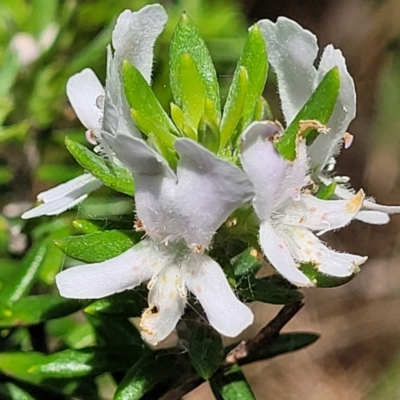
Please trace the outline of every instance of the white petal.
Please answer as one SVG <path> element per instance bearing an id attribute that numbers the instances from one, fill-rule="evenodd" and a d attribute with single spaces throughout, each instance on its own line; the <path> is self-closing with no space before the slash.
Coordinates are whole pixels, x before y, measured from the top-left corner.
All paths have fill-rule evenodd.
<path id="1" fill-rule="evenodd" d="M 317 38 L 309 31 L 302 28 L 299 24 L 285 17 L 279 17 L 276 23 L 266 20 L 259 21 L 258 25 L 266 42 L 268 56 L 268 60 L 274 69 L 278 79 L 278 83 L 279 93 L 282 104 L 282 109 L 287 125 L 290 123 L 311 95 L 316 74 L 314 64 L 318 51 Z"/>
<path id="2" fill-rule="evenodd" d="M 162 252 L 155 246 L 151 240 L 146 240 L 141 242 L 127 251 L 116 257 L 100 263 L 89 264 L 77 266 L 64 270 L 56 276 L 56 283 L 61 296 L 68 298 L 81 299 L 95 299 L 100 298 L 129 289 L 131 289 L 143 282 L 149 280 L 154 273 L 159 269 L 164 260 Z"/>
<path id="3" fill-rule="evenodd" d="M 88 194 L 102 186 L 102 182 L 90 174 L 84 174 L 67 182 L 50 189 L 37 195 L 38 201 L 42 201 L 44 203 L 24 213 L 20 218 L 27 219 L 45 215 L 57 215 L 71 208 L 85 199 Z"/>
<path id="4" fill-rule="evenodd" d="M 358 271 L 358 266 L 364 263 L 367 258 L 356 255 L 335 252 L 326 246 L 314 235 L 308 229 L 297 227 L 293 227 L 286 230 L 283 234 L 289 247 L 291 253 L 296 260 L 303 263 L 313 263 L 320 272 L 330 275 L 340 277 L 347 277 Z"/>
<path id="5" fill-rule="evenodd" d="M 390 218 L 388 214 L 384 212 L 367 210 L 362 210 L 356 215 L 355 219 L 365 223 L 377 225 L 382 225 L 387 224 L 390 220 Z"/>
<path id="6" fill-rule="evenodd" d="M 299 270 L 289 250 L 288 244 L 285 238 L 279 236 L 268 220 L 261 223 L 260 230 L 260 238 L 259 238 L 261 247 L 265 255 L 274 268 L 290 282 L 295 285 L 303 287 L 312 286 L 313 285 L 309 278 Z"/>
<path id="7" fill-rule="evenodd" d="M 140 326 L 143 339 L 149 343 L 155 345 L 163 340 L 172 332 L 183 313 L 186 301 L 186 290 L 184 286 L 182 272 L 184 273 L 178 265 L 174 264 L 170 264 L 165 267 L 149 285 L 150 289 L 148 301 L 150 306 L 143 314 Z"/>
<path id="8" fill-rule="evenodd" d="M 98 99 L 100 96 L 104 96 L 104 90 L 102 85 L 94 72 L 90 69 L 85 69 L 74 75 L 68 80 L 66 89 L 68 98 L 76 114 L 82 123 L 87 129 L 94 130 L 100 130 L 103 111 L 98 105 Z"/>
<path id="9" fill-rule="evenodd" d="M 220 159 L 203 147 L 190 139 L 176 139 L 175 147 L 180 157 L 177 169 L 178 182 L 175 195 L 175 214 L 172 218 L 180 223 L 179 233 L 186 238 L 187 242 L 207 246 L 215 232 L 219 227 L 238 206 L 251 199 L 253 195 L 253 189 L 252 185 L 242 170 L 230 163 Z"/>
<path id="10" fill-rule="evenodd" d="M 361 190 L 349 200 L 321 200 L 309 194 L 302 194 L 299 201 L 291 201 L 290 204 L 285 204 L 285 208 L 282 211 L 281 223 L 291 226 L 295 226 L 304 227 L 316 231 L 321 231 L 320 233 L 340 228 L 346 226 L 356 215 L 359 211 L 363 203 L 364 197 L 363 191 Z"/>
<path id="11" fill-rule="evenodd" d="M 150 84 L 153 59 L 153 49 L 155 41 L 162 31 L 167 21 L 167 15 L 162 7 L 157 4 L 145 6 L 137 12 L 126 10 L 121 13 L 118 18 L 112 36 L 112 41 L 115 52 L 115 57 L 120 64 L 122 60 L 126 59 L 138 69 Z"/>
<path id="12" fill-rule="evenodd" d="M 332 156 L 335 156 L 340 142 L 341 142 L 350 123 L 354 119 L 356 112 L 356 95 L 354 82 L 347 70 L 346 62 L 340 50 L 336 49 L 330 44 L 325 49 L 321 59 L 315 83 L 314 88 L 321 82 L 326 73 L 335 66 L 339 66 L 340 82 L 340 89 L 338 99 L 333 113 L 327 125 L 330 129 L 330 132 L 326 134 L 320 134 L 309 148 L 309 153 L 312 166 L 322 169 L 327 163 Z"/>
<path id="13" fill-rule="evenodd" d="M 281 157 L 275 149 L 273 142 L 273 138 L 275 134 L 281 131 L 281 127 L 274 123 L 266 121 L 267 122 L 256 122 L 250 125 L 242 135 L 242 144 L 241 161 L 244 170 L 253 184 L 256 194 L 253 200 L 253 205 L 258 216 L 262 220 L 269 218 L 271 212 L 275 208 L 282 202 L 291 197 L 298 197 L 301 189 L 307 181 L 308 164 L 305 144 L 302 142 L 298 145 L 297 158 L 292 164 Z"/>
<path id="14" fill-rule="evenodd" d="M 363 209 L 377 211 L 389 214 L 395 214 L 400 213 L 400 206 L 390 206 L 378 204 L 372 201 L 364 201 L 363 208 Z"/>
<path id="15" fill-rule="evenodd" d="M 234 337 L 238 335 L 253 322 L 254 317 L 251 311 L 248 307 L 238 300 L 230 286 L 224 273 L 219 265 L 209 257 L 205 255 L 193 254 L 187 263 L 187 273 L 186 284 L 190 292 L 194 294 L 201 304 L 211 325 L 215 329 L 220 333 L 229 337 Z"/>

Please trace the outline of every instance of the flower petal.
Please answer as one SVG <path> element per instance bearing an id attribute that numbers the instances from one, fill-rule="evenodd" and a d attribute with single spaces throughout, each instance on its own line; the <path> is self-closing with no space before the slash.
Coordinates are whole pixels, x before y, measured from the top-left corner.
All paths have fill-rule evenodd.
<path id="1" fill-rule="evenodd" d="M 358 271 L 358 267 L 366 261 L 368 257 L 363 257 L 356 255 L 335 252 L 326 246 L 313 234 L 305 228 L 293 227 L 286 230 L 284 235 L 291 253 L 296 260 L 303 263 L 313 263 L 317 269 L 321 272 L 332 276 L 343 277 L 349 276 Z"/>
<path id="2" fill-rule="evenodd" d="M 148 299 L 149 307 L 143 314 L 140 326 L 143 339 L 152 345 L 156 345 L 163 340 L 172 332 L 184 311 L 186 300 L 186 290 L 184 286 L 182 270 L 177 264 L 170 264 L 165 267 L 149 285 L 150 290 Z"/>
<path id="3" fill-rule="evenodd" d="M 357 214 L 355 218 L 356 219 L 362 222 L 370 224 L 379 225 L 383 225 L 389 223 L 390 219 L 389 215 L 387 213 L 378 211 L 364 210 L 360 210 Z"/>
<path id="4" fill-rule="evenodd" d="M 230 163 L 218 158 L 212 153 L 192 140 L 182 138 L 176 140 L 175 147 L 180 157 L 177 169 L 178 182 L 175 195 L 175 207 L 173 219 L 180 222 L 179 232 L 181 236 L 185 238 L 189 244 L 199 244 L 207 246 L 215 232 L 219 227 L 238 206 L 251 199 L 253 195 L 253 189 L 252 185 L 242 170 Z"/>
<path id="5" fill-rule="evenodd" d="M 167 15 L 161 5 L 156 4 L 146 6 L 136 12 L 128 10 L 123 11 L 119 16 L 112 34 L 112 43 L 115 50 L 114 56 L 120 66 L 122 61 L 127 59 L 131 63 L 140 71 L 149 84 L 150 83 L 153 60 L 153 49 L 155 41 L 162 31 L 167 21 Z"/>
<path id="6" fill-rule="evenodd" d="M 276 23 L 266 20 L 262 20 L 257 23 L 266 42 L 268 54 L 268 60 L 274 69 L 277 76 L 278 82 L 279 93 L 282 104 L 282 110 L 288 126 L 311 95 L 316 74 L 314 64 L 318 51 L 317 38 L 309 31 L 302 28 L 299 24 L 285 17 L 279 17 Z"/>
<path id="7" fill-rule="evenodd" d="M 281 203 L 290 197 L 294 198 L 299 196 L 300 190 L 307 182 L 308 165 L 306 147 L 303 141 L 299 143 L 297 151 L 297 157 L 295 161 L 291 163 L 283 159 L 275 149 L 273 142 L 274 135 L 281 132 L 281 127 L 277 124 L 269 121 L 252 123 L 242 135 L 242 144 L 241 161 L 244 170 L 253 184 L 256 194 L 253 200 L 253 205 L 258 216 L 262 220 L 269 218 L 271 211 Z"/>
<path id="8" fill-rule="evenodd" d="M 347 69 L 346 62 L 340 50 L 336 49 L 330 44 L 324 50 L 318 70 L 314 88 L 319 84 L 327 72 L 335 66 L 339 66 L 340 82 L 340 89 L 338 99 L 332 115 L 327 125 L 330 129 L 329 133 L 319 135 L 309 148 L 309 154 L 312 166 L 321 169 L 326 165 L 331 157 L 336 155 L 339 145 L 343 140 L 346 131 L 350 123 L 354 118 L 356 114 L 356 95 L 354 82 Z"/>
<path id="9" fill-rule="evenodd" d="M 102 182 L 91 175 L 87 173 L 77 177 L 67 182 L 50 189 L 37 195 L 37 200 L 45 203 L 25 212 L 21 217 L 23 219 L 28 219 L 38 217 L 44 215 L 57 215 L 73 207 L 78 204 L 86 198 L 88 194 L 102 186 Z"/>
<path id="10" fill-rule="evenodd" d="M 116 257 L 100 263 L 89 264 L 77 266 L 64 270 L 56 276 L 56 283 L 61 296 L 68 298 L 81 299 L 95 299 L 100 298 L 129 289 L 131 289 L 143 282 L 149 280 L 162 264 L 164 255 L 151 240 L 144 240 L 127 251 Z"/>
<path id="11" fill-rule="evenodd" d="M 289 249 L 288 244 L 284 237 L 280 237 L 269 221 L 263 221 L 260 226 L 260 238 L 259 238 L 261 247 L 265 255 L 274 268 L 290 282 L 301 287 L 308 287 L 313 285 L 310 279 L 298 269 Z"/>
<path id="12" fill-rule="evenodd" d="M 91 69 L 85 69 L 69 78 L 66 88 L 68 98 L 76 114 L 81 122 L 87 129 L 95 131 L 100 129 L 103 114 L 103 110 L 99 105 L 99 98 L 104 95 L 104 89 L 96 75 Z"/>
<path id="13" fill-rule="evenodd" d="M 187 272 L 186 285 L 192 294 L 194 294 L 201 304 L 211 325 L 220 333 L 229 337 L 235 337 L 239 334 L 253 322 L 254 317 L 252 312 L 248 307 L 238 300 L 230 286 L 224 273 L 218 263 L 209 257 L 203 254 L 192 254 L 186 264 Z"/>
<path id="14" fill-rule="evenodd" d="M 309 194 L 302 194 L 299 201 L 293 201 L 285 205 L 280 222 L 286 225 L 304 227 L 316 231 L 320 231 L 320 234 L 346 226 L 358 213 L 363 203 L 365 193 L 361 190 L 349 200 L 323 200 Z"/>

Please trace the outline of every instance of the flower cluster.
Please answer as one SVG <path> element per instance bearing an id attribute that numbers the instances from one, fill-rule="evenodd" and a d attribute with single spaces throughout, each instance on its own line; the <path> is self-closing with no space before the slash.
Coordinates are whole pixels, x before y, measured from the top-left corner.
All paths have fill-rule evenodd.
<path id="1" fill-rule="evenodd" d="M 296 286 L 314 286 L 318 283 L 301 268 L 308 263 L 319 273 L 334 277 L 352 277 L 367 257 L 333 251 L 319 239 L 320 235 L 345 226 L 355 219 L 374 224 L 388 223 L 388 214 L 400 212 L 400 207 L 379 205 L 366 199 L 363 190 L 356 192 L 341 184 L 349 179 L 333 176 L 334 159 L 343 143 L 348 148 L 352 138 L 346 129 L 355 115 L 356 100 L 354 85 L 341 52 L 330 45 L 324 50 L 318 70 L 313 66 L 318 50 L 316 37 L 289 19 L 279 18 L 277 22 L 261 21 L 250 29 L 247 46 L 238 65 L 222 116 L 219 107 L 219 94 L 214 69 L 205 70 L 210 55 L 185 15 L 175 33 L 172 59 L 174 102 L 171 112 L 174 123 L 155 105 L 154 98 L 139 91 L 147 91 L 151 78 L 154 44 L 168 19 L 161 5 L 150 5 L 136 12 L 124 11 L 118 18 L 112 36 L 112 48 L 108 47 L 107 80 L 104 88 L 92 70 L 86 69 L 70 78 L 66 95 L 86 130 L 87 140 L 107 163 L 129 171 L 133 177 L 137 230 L 145 232 L 141 241 L 125 252 L 104 262 L 74 266 L 58 273 L 56 283 L 61 295 L 68 298 L 97 299 L 130 289 L 147 281 L 148 305 L 142 316 L 140 327 L 143 339 L 152 344 L 162 341 L 173 331 L 192 295 L 200 302 L 209 322 L 220 334 L 235 337 L 253 322 L 253 312 L 236 295 L 219 263 L 211 256 L 214 235 L 235 210 L 251 205 L 259 225 L 258 243 L 267 260 L 283 277 Z M 78 204 L 92 192 L 107 182 L 89 172 L 37 196 L 41 204 L 22 215 L 25 219 L 47 215 L 57 215 Z M 286 129 L 279 122 L 263 121 L 265 100 L 260 99 L 265 83 L 268 61 L 276 73 Z M 182 31 L 197 45 L 183 50 L 178 38 Z M 142 115 L 147 101 L 151 104 L 152 115 Z M 329 196 L 321 196 L 318 188 L 332 189 Z M 327 91 L 334 94 L 327 99 L 320 97 Z"/>

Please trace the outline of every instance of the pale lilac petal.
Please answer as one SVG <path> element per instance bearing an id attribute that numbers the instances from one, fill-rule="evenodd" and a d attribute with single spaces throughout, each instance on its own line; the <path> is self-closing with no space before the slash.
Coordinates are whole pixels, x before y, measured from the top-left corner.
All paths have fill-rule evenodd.
<path id="1" fill-rule="evenodd" d="M 86 198 L 88 194 L 102 186 L 102 182 L 90 174 L 84 174 L 67 182 L 50 189 L 37 195 L 38 200 L 44 203 L 22 214 L 21 219 L 28 219 L 45 215 L 57 215 L 69 209 L 78 204 Z"/>
<path id="2" fill-rule="evenodd" d="M 247 327 L 252 324 L 254 317 L 252 311 L 237 298 L 229 284 L 225 275 L 218 263 L 206 255 L 192 254 L 186 265 L 187 275 L 186 280 L 186 284 L 190 292 L 194 294 L 202 306 L 212 327 L 222 334 L 229 337 L 235 337 L 241 333 Z"/>
<path id="3" fill-rule="evenodd" d="M 86 128 L 94 131 L 100 129 L 102 119 L 103 111 L 99 104 L 99 98 L 104 95 L 104 89 L 96 75 L 91 69 L 85 69 L 74 75 L 68 80 L 66 89 L 68 98 L 76 114 L 81 122 Z"/>
<path id="4" fill-rule="evenodd" d="M 268 54 L 268 60 L 277 74 L 279 93 L 281 100 L 283 113 L 288 126 L 312 94 L 316 72 L 314 64 L 318 51 L 317 38 L 309 31 L 302 28 L 299 24 L 285 17 L 279 17 L 276 23 L 266 20 L 259 21 L 258 25 L 265 40 Z"/>
<path id="5" fill-rule="evenodd" d="M 309 148 L 309 154 L 312 166 L 321 169 L 326 165 L 331 157 L 336 155 L 339 146 L 342 141 L 350 123 L 354 118 L 356 114 L 356 95 L 354 82 L 347 69 L 346 62 L 340 50 L 336 49 L 331 45 L 325 48 L 323 53 L 314 85 L 314 90 L 329 70 L 336 66 L 339 66 L 340 82 L 340 89 L 338 99 L 333 113 L 327 125 L 331 130 L 326 134 L 320 134 Z"/>
<path id="6" fill-rule="evenodd" d="M 100 298 L 129 289 L 133 288 L 141 283 L 150 279 L 164 261 L 163 254 L 151 240 L 145 240 L 118 256 L 103 262 L 77 266 L 64 270 L 56 276 L 56 283 L 61 296 L 68 298 L 81 299 L 95 299 Z"/>
<path id="7" fill-rule="evenodd" d="M 358 267 L 365 262 L 367 258 L 356 255 L 335 252 L 326 246 L 313 234 L 307 229 L 299 227 L 293 227 L 285 229 L 284 237 L 292 255 L 298 262 L 305 263 L 310 263 L 314 264 L 316 269 L 323 273 L 338 277 L 347 277 L 358 271 Z"/>
<path id="8" fill-rule="evenodd" d="M 332 230 L 338 229 L 345 226 L 351 222 L 357 214 L 362 206 L 364 198 L 364 194 L 361 190 L 349 200 L 323 200 L 309 194 L 301 194 L 299 201 L 293 201 L 286 205 L 282 214 L 281 222 L 286 225 L 304 227 L 316 231 L 320 231 L 320 234 Z"/>
<path id="9" fill-rule="evenodd" d="M 356 215 L 355 219 L 365 223 L 377 225 L 383 225 L 389 223 L 390 219 L 389 215 L 387 213 L 378 211 L 366 210 L 362 210 Z"/>
<path id="10" fill-rule="evenodd" d="M 112 43 L 115 50 L 114 56 L 119 65 L 123 60 L 127 60 L 137 68 L 142 74 L 149 84 L 150 83 L 153 60 L 153 49 L 155 41 L 162 31 L 167 21 L 167 15 L 161 5 L 156 4 L 146 6 L 136 12 L 126 10 L 121 13 L 118 18 L 112 36 Z"/>
<path id="11" fill-rule="evenodd" d="M 140 324 L 141 333 L 144 340 L 153 345 L 156 345 L 167 337 L 174 329 L 184 311 L 186 300 L 186 291 L 183 280 L 183 276 L 181 268 L 177 265 L 171 263 L 164 268 L 148 285 L 150 290 L 148 299 L 149 307 L 143 314 Z"/>
<path id="12" fill-rule="evenodd" d="M 305 287 L 313 286 L 313 284 L 309 278 L 299 270 L 289 250 L 288 244 L 284 237 L 280 237 L 279 235 L 269 221 L 263 221 L 260 226 L 260 238 L 259 238 L 261 247 L 266 257 L 275 269 L 290 282 L 296 286 Z"/>
<path id="13" fill-rule="evenodd" d="M 180 157 L 177 169 L 178 182 L 175 197 L 175 208 L 172 219 L 180 222 L 180 235 L 186 239 L 188 243 L 199 244 L 208 246 L 214 233 L 219 227 L 238 206 L 251 199 L 253 195 L 253 189 L 252 185 L 242 170 L 230 163 L 218 158 L 212 153 L 192 140 L 182 138 L 176 140 L 175 147 Z"/>

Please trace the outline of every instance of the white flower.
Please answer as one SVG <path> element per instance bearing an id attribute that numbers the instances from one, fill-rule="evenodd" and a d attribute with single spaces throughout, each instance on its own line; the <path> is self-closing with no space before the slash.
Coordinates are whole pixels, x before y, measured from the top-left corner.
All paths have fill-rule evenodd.
<path id="1" fill-rule="evenodd" d="M 260 220 L 260 244 L 266 256 L 271 263 L 286 279 L 298 286 L 311 286 L 315 283 L 298 269 L 297 263 L 312 263 L 319 272 L 338 277 L 347 277 L 357 271 L 359 265 L 366 261 L 366 257 L 336 252 L 324 245 L 311 231 L 318 231 L 317 235 L 346 226 L 358 213 L 362 204 L 364 196 L 362 190 L 349 200 L 321 200 L 302 190 L 309 182 L 307 174 L 309 169 L 305 144 L 302 140 L 298 145 L 296 161 L 292 162 L 283 159 L 276 151 L 273 142 L 281 132 L 281 128 L 278 124 L 270 122 L 255 122 L 248 127 L 242 136 L 242 146 L 241 159 L 244 170 L 253 184 L 255 192 L 253 204 L 256 213 Z"/>
<path id="2" fill-rule="evenodd" d="M 330 184 L 334 180 L 328 174 L 332 162 L 343 144 L 347 149 L 351 144 L 353 137 L 346 132 L 350 123 L 354 119 L 356 112 L 356 94 L 353 80 L 347 70 L 346 63 L 341 51 L 329 44 L 323 51 L 318 69 L 313 67 L 319 51 L 316 36 L 293 21 L 284 17 L 279 17 L 276 23 L 266 20 L 259 21 L 258 24 L 266 42 L 269 61 L 276 72 L 282 109 L 287 124 L 288 126 L 312 94 L 327 72 L 335 66 L 339 67 L 340 79 L 340 91 L 334 111 L 327 125 L 330 131 L 326 134 L 320 134 L 308 150 L 312 168 L 317 178 L 325 184 Z M 373 199 L 363 201 L 362 209 L 355 218 L 370 224 L 386 224 L 389 220 L 388 214 L 400 213 L 400 206 L 385 206 L 374 203 Z M 335 193 L 338 198 L 349 199 L 354 195 L 354 191 L 339 183 L 347 178 L 339 178 Z"/>
<path id="3" fill-rule="evenodd" d="M 153 47 L 167 20 L 167 16 L 163 8 L 159 5 L 149 5 L 136 12 L 128 10 L 123 11 L 118 18 L 112 34 L 112 43 L 115 50 L 113 55 L 111 49 L 108 47 L 107 77 L 105 90 L 96 74 L 90 69 L 86 69 L 72 76 L 67 83 L 67 96 L 78 117 L 87 130 L 86 135 L 88 142 L 94 145 L 99 145 L 101 153 L 108 153 L 108 147 L 102 141 L 102 132 L 106 131 L 114 134 L 121 133 L 141 136 L 130 115 L 129 107 L 124 96 L 121 75 L 122 61 L 126 59 L 138 68 L 146 80 L 150 83 L 152 65 L 153 61 Z M 44 203 L 24 213 L 21 217 L 27 219 L 45 215 L 57 215 L 71 208 L 85 199 L 89 193 L 102 186 L 102 182 L 90 174 L 86 173 L 66 183 L 39 194 L 36 199 Z"/>
<path id="4" fill-rule="evenodd" d="M 252 197 L 252 186 L 243 172 L 235 166 L 216 157 L 210 152 L 191 140 L 183 138 L 176 140 L 175 145 L 179 158 L 176 174 L 161 156 L 140 139 L 123 135 L 115 136 L 105 133 L 104 137 L 119 159 L 132 171 L 135 182 L 135 204 L 138 218 L 148 237 L 118 257 L 99 263 L 74 267 L 57 274 L 56 283 L 62 296 L 70 298 L 99 298 L 134 287 L 145 281 L 149 281 L 149 307 L 143 314 L 140 326 L 143 338 L 153 345 L 166 338 L 175 327 L 184 310 L 187 299 L 187 290 L 194 294 L 203 307 L 210 323 L 219 332 L 227 336 L 234 337 L 253 322 L 253 315 L 249 308 L 238 300 L 231 289 L 221 268 L 216 262 L 204 253 L 217 229 L 238 206 Z"/>

